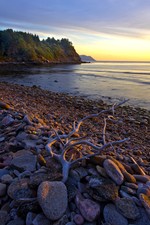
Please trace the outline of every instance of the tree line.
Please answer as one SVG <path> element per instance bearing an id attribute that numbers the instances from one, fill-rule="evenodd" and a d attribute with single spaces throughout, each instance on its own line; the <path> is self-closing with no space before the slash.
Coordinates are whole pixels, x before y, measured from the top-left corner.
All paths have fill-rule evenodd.
<path id="1" fill-rule="evenodd" d="M 8 30 L 0 31 L 0 61 L 23 62 L 40 62 L 49 63 L 53 62 L 60 63 L 67 63 L 73 62 L 77 63 L 81 61 L 80 58 L 72 44 L 68 39 L 64 38 L 60 39 L 62 40 L 57 40 L 53 37 L 51 38 L 49 37 L 45 40 L 40 40 L 38 35 L 34 35 L 29 33 L 18 31 L 14 31 L 11 29 L 6 29 Z"/>

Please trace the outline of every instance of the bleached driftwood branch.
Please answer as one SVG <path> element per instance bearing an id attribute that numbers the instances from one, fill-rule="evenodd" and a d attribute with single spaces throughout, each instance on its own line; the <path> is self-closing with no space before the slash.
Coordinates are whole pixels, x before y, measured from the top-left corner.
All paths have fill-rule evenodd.
<path id="1" fill-rule="evenodd" d="M 85 137 L 73 138 L 72 136 L 76 133 L 78 133 L 80 128 L 80 127 L 84 121 L 95 117 L 99 117 L 100 115 L 105 113 L 112 112 L 113 116 L 110 116 L 110 118 L 113 118 L 114 114 L 114 110 L 118 107 L 123 104 L 129 100 L 124 100 L 126 101 L 121 102 L 118 104 L 113 105 L 112 109 L 103 110 L 96 114 L 92 114 L 87 116 L 82 119 L 77 123 L 74 122 L 73 126 L 73 130 L 70 133 L 66 134 L 60 135 L 55 131 L 54 130 L 55 136 L 51 138 L 50 138 L 47 145 L 46 144 L 46 149 L 52 157 L 59 161 L 62 165 L 63 182 L 66 182 L 68 178 L 69 171 L 72 165 L 84 159 L 87 159 L 91 157 L 99 155 L 101 151 L 109 147 L 121 144 L 129 140 L 129 138 L 126 138 L 118 141 L 106 142 L 106 131 L 107 121 L 105 117 L 104 119 L 104 123 L 102 135 L 102 144 L 101 146 L 93 144 L 92 142 L 84 138 L 87 138 Z M 73 154 L 69 160 L 67 158 L 67 153 L 75 147 L 80 146 L 84 146 L 82 145 L 86 145 L 92 148 L 94 152 L 91 153 L 93 154 L 89 154 L 85 155 L 81 154 L 81 158 L 73 159 Z M 55 143 L 59 143 L 61 154 L 58 154 L 53 151 L 53 146 Z"/>

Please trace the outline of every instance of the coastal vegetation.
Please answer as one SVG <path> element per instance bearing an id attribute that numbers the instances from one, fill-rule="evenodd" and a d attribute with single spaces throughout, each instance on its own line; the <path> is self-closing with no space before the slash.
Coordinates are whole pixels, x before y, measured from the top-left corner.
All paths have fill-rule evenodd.
<path id="1" fill-rule="evenodd" d="M 48 38 L 44 40 L 40 40 L 38 35 L 34 35 L 29 33 L 18 31 L 14 31 L 11 29 L 6 29 L 8 30 L 0 31 L 0 62 L 25 62 L 46 63 L 79 63 L 82 61 L 81 60 L 75 49 L 72 44 L 68 39 L 64 38 L 60 40 L 56 40 L 56 39 L 52 37 L 52 38 L 48 37 Z"/>

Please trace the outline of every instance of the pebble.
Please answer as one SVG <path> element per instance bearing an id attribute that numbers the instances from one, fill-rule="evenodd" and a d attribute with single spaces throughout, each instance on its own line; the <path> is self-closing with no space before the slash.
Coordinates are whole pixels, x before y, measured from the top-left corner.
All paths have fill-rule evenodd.
<path id="1" fill-rule="evenodd" d="M 128 225 L 128 222 L 126 218 L 119 213 L 116 209 L 115 205 L 111 204 L 107 204 L 104 209 L 103 213 L 105 221 L 111 225 Z"/>
<path id="2" fill-rule="evenodd" d="M 92 200 L 88 199 L 84 199 L 81 194 L 79 195 L 80 194 L 76 195 L 76 204 L 82 215 L 87 221 L 92 222 L 97 219 L 100 214 L 100 205 Z"/>
<path id="3" fill-rule="evenodd" d="M 140 182 L 145 183 L 149 181 L 150 181 L 150 176 L 146 175 L 134 175 L 135 179 Z"/>
<path id="4" fill-rule="evenodd" d="M 10 222 L 6 225 L 25 225 L 25 221 L 20 218 L 17 218 L 17 219 L 9 221 Z M 27 225 L 27 224 L 26 223 L 26 225 Z"/>
<path id="5" fill-rule="evenodd" d="M 26 218 L 26 225 L 33 225 L 33 223 L 32 223 L 34 219 L 36 216 L 36 214 L 31 212 L 28 212 Z"/>
<path id="6" fill-rule="evenodd" d="M 97 164 L 96 168 L 99 174 L 104 177 L 107 178 L 108 176 L 104 168 L 98 165 Z"/>
<path id="7" fill-rule="evenodd" d="M 48 219 L 53 220 L 58 220 L 63 214 L 66 211 L 68 203 L 67 196 L 67 189 L 65 185 L 61 182 L 57 181 L 52 182 L 44 181 L 46 182 L 42 182 L 38 188 L 38 192 L 37 193 L 38 197 L 38 201 L 44 213 Z"/>
<path id="8" fill-rule="evenodd" d="M 120 198 L 116 200 L 115 203 L 117 210 L 125 217 L 129 219 L 135 220 L 139 218 L 140 216 L 140 211 L 132 199 L 126 198 Z"/>
<path id="9" fill-rule="evenodd" d="M 105 160 L 103 165 L 106 171 L 106 172 L 111 179 L 118 185 L 121 185 L 123 183 L 124 179 L 124 177 L 119 168 L 112 160 L 108 159 Z"/>
<path id="10" fill-rule="evenodd" d="M 1 182 L 5 184 L 9 184 L 13 181 L 13 177 L 11 175 L 7 174 L 3 175 L 1 178 Z"/>
<path id="11" fill-rule="evenodd" d="M 4 196 L 6 194 L 7 188 L 6 189 L 6 184 L 0 183 L 0 197 Z"/>
<path id="12" fill-rule="evenodd" d="M 150 220 L 150 197 L 144 194 L 141 194 L 140 193 L 139 198 L 147 213 Z"/>
<path id="13" fill-rule="evenodd" d="M 37 157 L 35 155 L 31 154 L 28 154 L 26 151 L 26 153 L 20 156 L 16 157 L 12 160 L 11 165 L 15 167 L 17 169 L 21 171 L 23 171 L 27 170 L 33 172 L 31 171 L 35 171 L 36 167 Z"/>
<path id="14" fill-rule="evenodd" d="M 31 188 L 30 190 L 28 186 L 29 180 L 28 178 L 24 178 L 19 180 L 18 179 L 14 181 L 10 184 L 8 188 L 7 193 L 8 194 L 10 198 L 14 199 L 25 198 L 29 198 L 33 197 L 32 192 Z"/>
<path id="15" fill-rule="evenodd" d="M 11 125 L 14 121 L 14 119 L 9 115 L 5 117 L 4 117 L 0 124 L 2 126 L 7 126 Z"/>
<path id="16" fill-rule="evenodd" d="M 34 219 L 32 223 L 34 225 L 43 225 L 41 224 L 46 225 L 50 225 L 50 223 L 49 219 L 48 219 L 42 214 L 38 214 Z"/>
<path id="17" fill-rule="evenodd" d="M 6 169 L 0 169 L 0 180 L 2 176 L 6 174 L 9 174 L 9 171 Z"/>
<path id="18" fill-rule="evenodd" d="M 148 151 L 144 145 L 143 149 L 133 144 L 133 150 L 123 145 L 114 152 L 104 151 L 101 155 L 92 157 L 81 162 L 73 166 L 69 172 L 69 177 L 65 185 L 62 182 L 62 166 L 45 151 L 45 147 L 50 137 L 53 138 L 54 133 L 51 128 L 55 127 L 59 134 L 69 133 L 72 128 L 70 122 L 66 125 L 68 121 L 68 117 L 57 115 L 54 111 L 49 120 L 49 127 L 45 122 L 47 118 L 45 114 L 41 116 L 45 119 L 40 119 L 41 111 L 35 113 L 34 108 L 32 108 L 33 112 L 28 115 L 24 108 L 26 103 L 22 100 L 22 112 L 16 112 L 5 108 L 3 111 L 0 101 L 0 151 L 1 155 L 0 160 L 0 208 L 0 225 L 42 225 L 77 225 L 94 225 L 98 224 L 111 225 L 129 224 L 136 225 L 150 225 L 150 218 L 148 218 L 150 206 L 150 190 L 149 155 Z M 80 154 L 76 154 L 76 157 L 81 157 L 81 152 L 88 153 L 86 146 L 83 150 L 79 145 Z M 123 129 L 127 135 L 126 128 L 129 126 L 122 121 Z M 54 151 L 58 149 L 60 146 L 57 142 L 54 146 Z M 63 122 L 62 131 L 59 125 L 59 121 Z M 76 134 L 73 138 L 79 138 L 80 134 Z M 8 217 L 7 222 L 3 221 L 6 215 Z M 61 104 L 65 101 L 67 96 L 64 96 Z M 108 122 L 108 129 L 113 130 Z M 44 94 L 42 99 L 38 98 L 42 102 L 45 98 Z M 82 102 L 77 110 L 81 110 Z M 136 124 L 136 118 L 132 119 Z M 56 184 L 58 181 L 61 185 Z M 48 183 L 47 187 L 44 183 Z M 95 106 L 96 111 L 98 106 Z"/>
<path id="19" fill-rule="evenodd" d="M 95 200 L 100 201 L 113 201 L 118 198 L 118 187 L 112 180 L 108 179 L 100 178 L 102 179 L 95 178 L 91 178 L 89 182 L 89 185 L 92 189 L 92 193 L 91 195 Z"/>
<path id="20" fill-rule="evenodd" d="M 84 224 L 84 219 L 81 214 L 76 214 L 73 219 L 74 219 L 74 221 L 77 225 L 81 225 Z"/>
<path id="21" fill-rule="evenodd" d="M 124 186 L 122 184 L 121 189 L 122 190 L 127 193 L 132 195 L 136 195 L 136 190 L 126 186 Z"/>
<path id="22" fill-rule="evenodd" d="M 140 218 L 135 221 L 132 221 L 132 224 L 129 225 L 150 225 L 150 219 L 149 219 L 147 214 L 144 209 L 140 207 L 139 210 L 140 208 Z"/>
<path id="23" fill-rule="evenodd" d="M 9 220 L 9 216 L 7 212 L 6 211 L 0 210 L 0 225 L 6 225 L 6 224 Z"/>
<path id="24" fill-rule="evenodd" d="M 53 225 L 66 225 L 68 222 L 68 218 L 66 214 L 65 215 L 60 218 L 60 219 L 53 223 Z"/>
<path id="25" fill-rule="evenodd" d="M 142 175 L 146 175 L 143 169 L 137 164 L 133 164 L 131 167 L 135 172 L 137 174 Z"/>
<path id="26" fill-rule="evenodd" d="M 7 110 L 11 108 L 8 104 L 5 103 L 0 101 L 0 108 L 2 109 L 6 109 Z"/>

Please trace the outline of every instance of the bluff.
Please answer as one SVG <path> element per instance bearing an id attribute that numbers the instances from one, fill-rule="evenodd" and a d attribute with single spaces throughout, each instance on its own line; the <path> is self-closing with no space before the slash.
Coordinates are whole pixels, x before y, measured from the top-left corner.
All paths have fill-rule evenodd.
<path id="1" fill-rule="evenodd" d="M 11 29 L 6 29 L 8 30 L 0 31 L 0 62 L 11 62 L 42 63 L 81 63 L 81 60 L 75 49 L 72 44 L 68 39 L 63 38 L 60 40 L 56 40 L 56 39 L 52 37 L 52 38 L 49 37 L 45 40 L 40 40 L 38 36 L 29 33 L 18 31 L 14 31 Z"/>
<path id="2" fill-rule="evenodd" d="M 84 62 L 96 62 L 96 61 L 93 57 L 85 55 L 80 55 L 80 57 L 83 63 Z"/>

